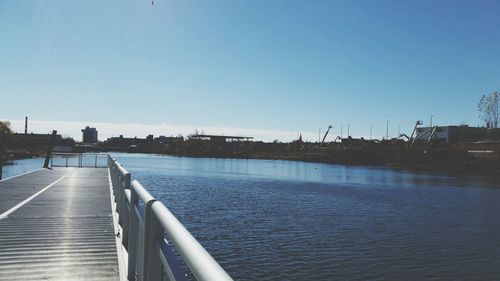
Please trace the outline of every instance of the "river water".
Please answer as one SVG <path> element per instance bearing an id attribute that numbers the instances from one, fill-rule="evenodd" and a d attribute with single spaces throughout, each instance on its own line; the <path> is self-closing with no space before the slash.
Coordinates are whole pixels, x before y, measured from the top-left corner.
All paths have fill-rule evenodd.
<path id="1" fill-rule="evenodd" d="M 43 158 L 37 157 L 39 158 L 24 159 L 20 160 L 16 160 L 4 166 L 3 165 L 2 174 L 2 179 L 4 179 L 19 175 L 25 173 L 38 169 L 42 168 L 44 163 L 44 158 Z"/>
<path id="2" fill-rule="evenodd" d="M 175 214 L 233 278 L 240 280 L 500 280 L 500 187 L 498 179 L 474 176 L 461 176 L 436 173 L 423 173 L 380 167 L 365 167 L 283 161 L 193 158 L 132 154 L 113 154 L 127 170 Z"/>

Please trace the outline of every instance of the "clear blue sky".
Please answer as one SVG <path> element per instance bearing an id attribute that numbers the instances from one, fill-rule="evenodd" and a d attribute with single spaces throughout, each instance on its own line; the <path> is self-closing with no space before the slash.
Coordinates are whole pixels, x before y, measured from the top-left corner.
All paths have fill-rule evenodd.
<path id="1" fill-rule="evenodd" d="M 468 1 L 446 0 L 411 1 L 403 0 L 328 1 L 258 0 L 155 0 L 155 5 L 145 0 L 18 1 L 0 0 L 0 118 L 21 120 L 26 114 L 35 120 L 186 125 L 317 132 L 319 128 L 333 123 L 335 134 L 339 134 L 341 124 L 351 124 L 351 135 L 368 135 L 371 124 L 375 136 L 385 135 L 385 120 L 390 120 L 391 135 L 395 136 L 399 125 L 402 132 L 410 131 L 416 119 L 423 119 L 427 124 L 432 113 L 437 124 L 480 124 L 476 107 L 480 96 L 500 89 L 500 1 Z"/>

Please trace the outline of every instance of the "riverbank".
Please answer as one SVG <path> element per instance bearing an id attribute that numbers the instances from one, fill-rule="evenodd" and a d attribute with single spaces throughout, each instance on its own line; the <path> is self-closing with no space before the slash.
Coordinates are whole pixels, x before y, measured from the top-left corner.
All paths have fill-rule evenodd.
<path id="1" fill-rule="evenodd" d="M 382 140 L 360 140 L 348 138 L 341 142 L 321 143 L 315 143 L 298 141 L 287 143 L 274 142 L 270 143 L 246 141 L 237 141 L 219 142 L 207 140 L 191 139 L 161 145 L 145 144 L 129 146 L 107 147 L 103 144 L 93 147 L 94 151 L 110 151 L 138 153 L 151 153 L 178 156 L 216 158 L 284 160 L 351 165 L 369 165 L 411 167 L 413 169 L 427 169 L 447 171 L 460 173 L 489 174 L 500 173 L 500 141 L 465 142 L 451 144 L 438 141 L 424 142 L 408 142 L 400 139 Z"/>

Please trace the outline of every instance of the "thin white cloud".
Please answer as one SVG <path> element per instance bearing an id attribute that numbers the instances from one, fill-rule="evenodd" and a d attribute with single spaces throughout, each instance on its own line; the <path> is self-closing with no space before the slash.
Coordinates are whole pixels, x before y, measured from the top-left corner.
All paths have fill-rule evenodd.
<path id="1" fill-rule="evenodd" d="M 297 139 L 297 132 L 282 130 L 270 130 L 250 128 L 216 127 L 205 127 L 186 125 L 180 125 L 162 124 L 150 125 L 134 123 L 117 123 L 95 122 L 46 121 L 42 120 L 30 120 L 28 126 L 28 132 L 39 133 L 49 133 L 53 130 L 57 130 L 59 134 L 67 137 L 71 137 L 78 141 L 81 141 L 81 129 L 88 126 L 97 128 L 99 135 L 99 140 L 104 140 L 110 137 L 122 135 L 126 137 L 136 137 L 143 138 L 150 134 L 156 136 L 163 135 L 168 136 L 172 135 L 175 136 L 180 134 L 186 136 L 194 133 L 196 129 L 199 133 L 225 135 L 240 136 L 249 136 L 254 137 L 254 140 L 268 141 L 272 141 L 276 139 L 283 142 L 291 141 Z M 0 119 L 1 120 L 9 121 L 13 130 L 17 132 L 24 132 L 24 120 L 16 120 Z M 317 133 L 307 132 L 301 132 L 304 140 L 316 141 L 318 137 Z"/>

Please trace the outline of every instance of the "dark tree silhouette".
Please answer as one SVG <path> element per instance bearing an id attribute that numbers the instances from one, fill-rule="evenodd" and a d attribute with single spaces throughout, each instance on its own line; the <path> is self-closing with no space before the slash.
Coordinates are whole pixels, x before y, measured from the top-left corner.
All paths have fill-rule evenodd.
<path id="1" fill-rule="evenodd" d="M 0 134 L 8 135 L 12 133 L 10 126 L 10 122 L 6 121 L 0 121 Z"/>

